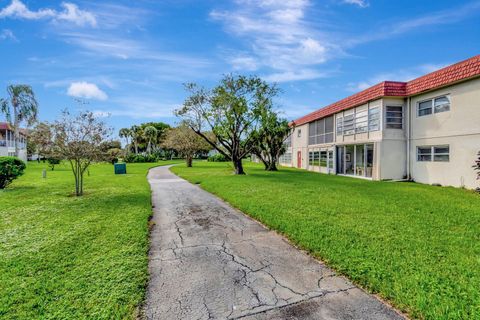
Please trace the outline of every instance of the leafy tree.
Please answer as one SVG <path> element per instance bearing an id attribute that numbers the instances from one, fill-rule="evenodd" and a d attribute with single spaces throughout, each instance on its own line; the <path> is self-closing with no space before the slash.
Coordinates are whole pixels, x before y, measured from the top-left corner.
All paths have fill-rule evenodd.
<path id="1" fill-rule="evenodd" d="M 190 94 L 185 101 L 183 107 L 176 111 L 176 115 L 182 118 L 196 133 L 202 137 L 215 149 L 233 162 L 235 174 L 244 174 L 242 161 L 252 150 L 255 144 L 255 137 L 253 133 L 257 130 L 262 111 L 271 104 L 271 100 L 279 93 L 276 85 L 270 85 L 256 76 L 251 77 L 227 75 L 222 79 L 220 84 L 212 90 L 207 90 L 194 84 L 187 84 L 186 89 Z M 207 131 L 213 133 L 215 140 L 210 138 L 203 133 Z"/>
<path id="2" fill-rule="evenodd" d="M 130 129 L 130 136 L 134 145 L 135 154 L 138 154 L 138 145 L 140 137 L 142 136 L 141 131 L 141 127 L 137 126 L 138 125 L 133 125 Z"/>
<path id="3" fill-rule="evenodd" d="M 147 141 L 147 151 L 146 149 L 147 154 L 151 154 L 152 148 L 152 142 L 156 141 L 158 134 L 158 130 L 153 126 L 148 126 L 143 129 L 143 135 L 144 137 Z"/>
<path id="4" fill-rule="evenodd" d="M 40 122 L 31 130 L 29 136 L 29 140 L 36 146 L 36 151 L 40 157 L 45 158 L 49 158 L 53 144 L 53 135 L 51 125 L 47 122 Z"/>
<path id="5" fill-rule="evenodd" d="M 200 152 L 207 152 L 212 149 L 211 145 L 204 139 L 193 131 L 189 126 L 182 122 L 178 127 L 169 129 L 167 132 L 165 139 L 162 145 L 167 149 L 172 149 L 178 152 L 179 155 L 185 158 L 187 167 L 192 167 L 192 162 L 194 157 Z M 205 133 L 203 134 L 213 141 L 214 137 L 211 136 L 211 134 Z"/>
<path id="6" fill-rule="evenodd" d="M 161 122 L 146 122 L 148 123 L 143 123 L 140 125 L 143 130 L 147 127 L 151 126 L 156 128 L 157 130 L 157 136 L 155 141 L 152 141 L 153 144 L 158 146 L 162 143 L 165 137 L 167 131 L 171 128 L 168 124 Z"/>
<path id="7" fill-rule="evenodd" d="M 101 161 L 105 159 L 105 155 L 102 149 L 102 145 L 107 139 L 111 130 L 91 112 L 85 111 L 73 117 L 66 109 L 60 118 L 53 123 L 53 139 L 52 154 L 55 158 L 68 160 L 75 178 L 75 193 L 77 197 L 83 195 L 83 188 L 84 174 L 92 162 L 97 161 Z"/>
<path id="8" fill-rule="evenodd" d="M 125 148 L 126 152 L 128 153 L 130 149 L 130 145 L 129 140 L 131 136 L 131 132 L 129 128 L 123 128 L 119 130 L 119 137 L 125 139 L 126 143 Z"/>
<path id="9" fill-rule="evenodd" d="M 13 180 L 17 178 L 23 174 L 26 167 L 25 163 L 19 159 L 14 157 L 0 157 L 0 189 L 6 188 Z"/>
<path id="10" fill-rule="evenodd" d="M 9 95 L 9 100 L 5 99 L 0 99 L 0 111 L 6 116 L 7 120 L 13 128 L 15 144 L 15 156 L 19 156 L 20 126 L 24 122 L 31 126 L 37 120 L 38 106 L 33 90 L 29 85 L 11 85 L 6 88 Z"/>
<path id="11" fill-rule="evenodd" d="M 285 151 L 285 141 L 291 133 L 292 129 L 289 125 L 289 122 L 285 119 L 279 118 L 278 114 L 270 108 L 267 108 L 262 112 L 259 129 L 255 133 L 255 146 L 252 151 L 263 163 L 266 171 L 277 171 L 277 165 L 279 158 Z"/>
<path id="12" fill-rule="evenodd" d="M 55 167 L 55 166 L 61 163 L 61 159 L 53 158 L 49 158 L 47 159 L 48 165 L 53 172 Z"/>

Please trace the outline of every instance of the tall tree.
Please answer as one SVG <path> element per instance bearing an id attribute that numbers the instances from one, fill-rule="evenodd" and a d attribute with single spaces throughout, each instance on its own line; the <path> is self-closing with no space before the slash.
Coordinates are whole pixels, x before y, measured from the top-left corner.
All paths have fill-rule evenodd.
<path id="1" fill-rule="evenodd" d="M 138 141 L 141 136 L 141 129 L 139 126 L 135 125 L 133 125 L 130 129 L 130 136 L 134 145 L 135 154 L 138 154 Z"/>
<path id="2" fill-rule="evenodd" d="M 261 160 L 265 167 L 265 170 L 270 171 L 277 171 L 277 165 L 279 158 L 285 151 L 285 141 L 291 133 L 293 129 L 289 126 L 289 122 L 285 119 L 280 118 L 276 112 L 271 108 L 264 108 L 266 109 L 262 112 L 259 129 L 255 133 L 255 146 L 252 151 Z"/>
<path id="3" fill-rule="evenodd" d="M 9 95 L 9 99 L 0 99 L 0 110 L 6 116 L 7 120 L 13 128 L 14 132 L 15 148 L 15 154 L 18 158 L 19 154 L 20 130 L 20 125 L 25 122 L 26 122 L 28 126 L 32 125 L 37 120 L 38 106 L 33 90 L 29 85 L 11 85 L 6 88 Z"/>
<path id="4" fill-rule="evenodd" d="M 130 129 L 128 128 L 123 128 L 119 130 L 119 137 L 123 139 L 125 139 L 126 143 L 125 148 L 126 152 L 129 153 L 130 147 L 129 138 L 130 140 L 131 134 Z"/>
<path id="5" fill-rule="evenodd" d="M 81 112 L 77 115 L 73 116 L 66 109 L 60 118 L 55 121 L 52 127 L 53 139 L 52 155 L 58 159 L 64 159 L 69 161 L 75 180 L 75 193 L 77 197 L 83 195 L 83 188 L 84 174 L 92 162 L 97 161 L 101 161 L 105 159 L 105 154 L 102 150 L 103 143 L 108 139 L 110 129 L 91 112 Z"/>
<path id="6" fill-rule="evenodd" d="M 218 86 L 211 90 L 207 90 L 194 84 L 187 84 L 186 88 L 190 95 L 186 99 L 182 108 L 176 111 L 176 115 L 182 118 L 196 133 L 202 137 L 215 149 L 233 162 L 235 174 L 244 174 L 242 160 L 251 152 L 254 145 L 254 133 L 257 128 L 262 111 L 279 92 L 275 85 L 270 85 L 256 76 L 242 76 L 226 75 Z M 208 137 L 204 132 L 212 132 L 215 138 L 214 140 Z"/>
<path id="7" fill-rule="evenodd" d="M 178 127 L 169 129 L 166 134 L 165 139 L 162 144 L 163 148 L 175 150 L 181 156 L 185 158 L 186 163 L 187 167 L 192 167 L 192 163 L 193 159 L 198 153 L 203 152 L 207 152 L 212 149 L 211 145 L 204 139 L 194 132 L 189 126 L 182 122 Z M 208 139 L 215 139 L 208 133 L 204 134 L 210 138 Z"/>
<path id="8" fill-rule="evenodd" d="M 147 140 L 147 151 L 146 149 L 147 154 L 151 154 L 152 148 L 152 142 L 155 142 L 157 138 L 158 132 L 158 130 L 153 126 L 148 126 L 143 129 L 144 138 Z"/>

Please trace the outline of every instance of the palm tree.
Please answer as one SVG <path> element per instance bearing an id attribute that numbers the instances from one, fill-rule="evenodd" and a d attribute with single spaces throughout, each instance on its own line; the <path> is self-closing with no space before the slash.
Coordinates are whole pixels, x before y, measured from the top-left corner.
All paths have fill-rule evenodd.
<path id="1" fill-rule="evenodd" d="M 25 121 L 30 125 L 37 121 L 38 105 L 32 88 L 27 85 L 11 85 L 6 88 L 9 95 L 10 101 L 3 99 L 0 100 L 0 112 L 6 115 L 7 120 L 13 128 L 14 132 L 15 150 L 15 155 L 19 157 L 20 124 Z M 12 119 L 12 114 L 13 116 L 13 122 Z"/>
<path id="2" fill-rule="evenodd" d="M 136 125 L 133 125 L 130 129 L 130 136 L 134 145 L 135 150 L 135 154 L 138 154 L 138 139 L 140 136 L 140 127 Z"/>
<path id="3" fill-rule="evenodd" d="M 125 148 L 127 151 L 128 154 L 130 149 L 129 139 L 131 136 L 131 130 L 127 128 L 123 128 L 119 130 L 119 136 L 120 138 L 124 138 L 126 140 L 126 144 Z"/>
<path id="4" fill-rule="evenodd" d="M 144 137 L 148 142 L 147 149 L 147 153 L 151 155 L 152 141 L 154 141 L 157 139 L 158 131 L 155 127 L 152 126 L 148 126 L 144 128 Z"/>

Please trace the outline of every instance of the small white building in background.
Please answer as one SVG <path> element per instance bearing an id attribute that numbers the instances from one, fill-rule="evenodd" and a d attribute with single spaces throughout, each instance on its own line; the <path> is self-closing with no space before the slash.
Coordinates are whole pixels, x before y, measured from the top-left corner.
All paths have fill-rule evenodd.
<path id="1" fill-rule="evenodd" d="M 472 167 L 480 149 L 480 55 L 423 76 L 408 82 L 385 81 L 302 117 L 294 121 L 295 129 L 287 143 L 287 151 L 280 159 L 281 164 L 323 173 L 342 175 L 374 180 L 402 180 L 407 179 L 422 183 L 471 188 L 479 188 L 480 184 Z"/>
<path id="2" fill-rule="evenodd" d="M 0 156 L 15 156 L 15 145 L 13 128 L 9 124 L 4 122 L 0 122 Z M 26 162 L 27 160 L 27 141 L 25 136 L 22 132 L 20 135 L 19 150 L 20 148 L 19 154 L 19 158 Z"/>

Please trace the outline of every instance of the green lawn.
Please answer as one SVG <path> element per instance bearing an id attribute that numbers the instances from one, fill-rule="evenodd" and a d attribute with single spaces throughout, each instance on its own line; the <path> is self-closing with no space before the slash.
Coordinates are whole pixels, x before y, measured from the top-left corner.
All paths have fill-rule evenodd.
<path id="1" fill-rule="evenodd" d="M 233 176 L 230 163 L 196 163 L 192 169 L 181 166 L 172 167 L 172 171 L 225 199 L 233 205 L 272 228 L 284 234 L 292 241 L 368 290 L 377 293 L 414 318 L 427 319 L 480 319 L 480 195 L 469 191 L 410 183 L 375 182 L 284 168 L 279 172 L 265 172 L 260 165 L 246 164 L 247 176 Z"/>
<path id="2" fill-rule="evenodd" d="M 58 166 L 54 171 L 48 171 L 46 179 L 42 179 L 41 172 L 45 164 L 29 163 L 25 174 L 7 189 L 0 192 L 0 319 L 115 319 L 134 318 L 144 297 L 147 278 L 148 220 L 151 214 L 150 191 L 146 176 L 149 167 L 168 163 L 164 162 L 157 164 L 127 164 L 128 175 L 113 175 L 113 166 L 109 164 L 93 165 L 85 182 L 85 196 L 78 198 L 70 196 L 74 189 L 73 176 L 67 165 Z"/>

